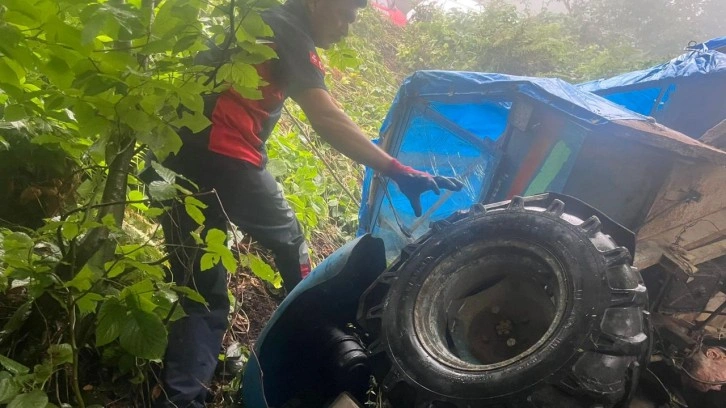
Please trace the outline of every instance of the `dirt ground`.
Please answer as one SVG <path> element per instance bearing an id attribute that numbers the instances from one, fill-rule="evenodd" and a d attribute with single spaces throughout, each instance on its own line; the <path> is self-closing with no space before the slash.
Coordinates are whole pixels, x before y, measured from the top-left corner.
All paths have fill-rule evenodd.
<path id="1" fill-rule="evenodd" d="M 247 347 L 251 348 L 265 325 L 281 301 L 283 296 L 282 292 L 276 290 L 248 271 L 244 270 L 230 277 L 229 288 L 236 300 L 235 311 L 232 318 L 231 327 L 225 336 L 224 342 L 225 346 L 238 342 Z"/>

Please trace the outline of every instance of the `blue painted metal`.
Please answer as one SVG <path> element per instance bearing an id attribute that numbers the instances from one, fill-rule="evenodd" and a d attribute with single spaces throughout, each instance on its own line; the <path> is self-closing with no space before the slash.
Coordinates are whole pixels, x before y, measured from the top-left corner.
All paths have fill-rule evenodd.
<path id="1" fill-rule="evenodd" d="M 382 241 L 367 234 L 349 242 L 333 253 L 314 269 L 284 300 L 273 315 L 258 338 L 251 356 L 245 368 L 241 396 L 246 408 L 264 408 L 283 405 L 289 395 L 295 395 L 298 387 L 305 388 L 307 383 L 316 383 L 316 367 L 299 367 L 306 356 L 297 341 L 306 336 L 305 330 L 313 330 L 322 320 L 343 324 L 354 321 L 357 310 L 358 299 L 362 293 L 385 268 L 384 250 Z M 319 361 L 321 356 L 312 356 Z"/>

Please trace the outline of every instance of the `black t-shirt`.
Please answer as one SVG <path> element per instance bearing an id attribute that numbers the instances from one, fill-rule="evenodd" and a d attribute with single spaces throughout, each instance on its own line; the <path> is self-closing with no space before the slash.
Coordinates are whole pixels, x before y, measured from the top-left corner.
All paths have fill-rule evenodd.
<path id="1" fill-rule="evenodd" d="M 274 33 L 273 43 L 279 59 L 272 62 L 273 68 L 273 74 L 286 91 L 286 95 L 294 98 L 299 92 L 312 88 L 327 89 L 324 80 L 325 71 L 312 39 L 309 19 L 303 2 L 299 0 L 290 0 L 283 5 L 264 12 L 262 16 Z"/>

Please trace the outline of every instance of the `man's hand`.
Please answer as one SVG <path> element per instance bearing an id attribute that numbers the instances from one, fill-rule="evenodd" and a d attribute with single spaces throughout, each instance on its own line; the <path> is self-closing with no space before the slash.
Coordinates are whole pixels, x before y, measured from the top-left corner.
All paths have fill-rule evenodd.
<path id="1" fill-rule="evenodd" d="M 458 191 L 462 189 L 463 183 L 456 178 L 439 176 L 433 176 L 428 173 L 416 170 L 408 166 L 403 165 L 397 159 L 392 159 L 389 165 L 382 173 L 392 179 L 398 186 L 401 191 L 409 200 L 414 211 L 416 217 L 421 216 L 422 210 L 420 198 L 421 194 L 427 191 L 433 191 L 436 195 L 440 194 L 440 189 L 445 189 L 453 191 Z"/>

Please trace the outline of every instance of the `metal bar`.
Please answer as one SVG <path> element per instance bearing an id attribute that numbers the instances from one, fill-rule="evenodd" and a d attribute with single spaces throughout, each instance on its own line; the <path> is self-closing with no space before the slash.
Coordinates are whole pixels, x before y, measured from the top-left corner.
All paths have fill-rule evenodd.
<path id="1" fill-rule="evenodd" d="M 457 124 L 431 108 L 429 104 L 420 100 L 416 102 L 415 106 L 421 110 L 424 115 L 455 135 L 476 147 L 483 153 L 492 153 L 497 150 L 495 144 L 491 141 L 462 128 Z"/>
<path id="2" fill-rule="evenodd" d="M 714 319 L 720 315 L 726 308 L 726 301 L 725 301 L 705 320 L 697 323 L 696 328 L 696 330 L 700 330 L 704 328 L 706 326 Z"/>

